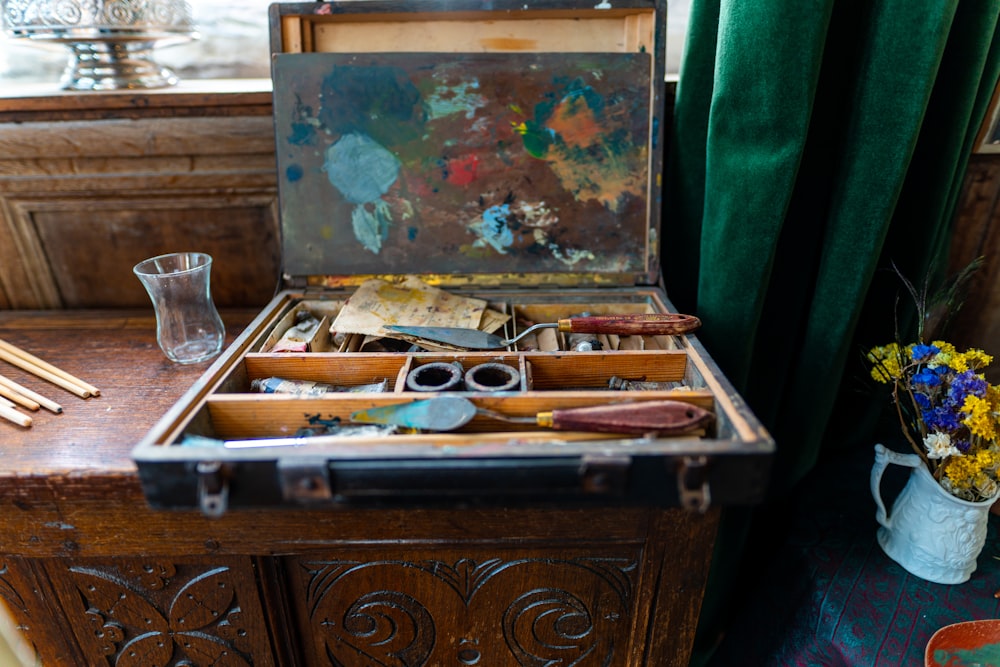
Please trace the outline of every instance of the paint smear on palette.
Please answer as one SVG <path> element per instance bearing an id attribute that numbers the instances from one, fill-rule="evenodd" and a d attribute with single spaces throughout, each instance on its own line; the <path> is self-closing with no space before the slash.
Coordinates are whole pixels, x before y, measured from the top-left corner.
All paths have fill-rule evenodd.
<path id="1" fill-rule="evenodd" d="M 535 157 L 546 160 L 564 185 L 580 201 L 597 200 L 614 212 L 626 194 L 638 197 L 645 195 L 646 178 L 639 161 L 646 160 L 646 145 L 637 145 L 631 136 L 627 114 L 620 113 L 591 88 L 577 81 L 570 85 L 563 97 L 554 104 L 547 101 L 536 106 L 535 120 L 524 122 L 516 128 L 524 140 L 526 149 Z"/>
<path id="2" fill-rule="evenodd" d="M 514 235 L 509 225 L 510 209 L 509 204 L 505 203 L 500 205 L 492 206 L 483 212 L 482 216 L 470 224 L 469 229 L 479 238 L 473 243 L 473 247 L 481 248 L 488 245 L 501 254 L 506 254 L 507 250 L 514 242 Z"/>
<path id="3" fill-rule="evenodd" d="M 933 652 L 934 661 L 939 665 L 951 667 L 981 667 L 991 665 L 1000 665 L 1000 645 L 995 643 L 967 649 L 956 648 L 952 649 L 938 649 Z"/>
<path id="4" fill-rule="evenodd" d="M 446 161 L 445 174 L 445 180 L 453 185 L 461 186 L 465 186 L 469 185 L 476 180 L 478 174 L 479 158 L 474 154 L 470 154 Z"/>
<path id="5" fill-rule="evenodd" d="M 425 97 L 425 102 L 430 120 L 436 120 L 455 114 L 462 114 L 465 118 L 470 119 L 475 118 L 476 110 L 486 106 L 489 102 L 479 93 L 480 83 L 475 79 L 450 84 L 443 82 L 445 72 L 439 71 L 435 73 L 435 78 L 439 83 L 432 93 Z"/>
<path id="6" fill-rule="evenodd" d="M 516 244 L 521 246 L 532 245 L 539 249 L 543 248 L 556 260 L 571 267 L 581 262 L 592 261 L 597 258 L 591 250 L 565 247 L 551 240 L 545 229 L 558 223 L 559 217 L 542 202 L 508 202 L 487 208 L 482 215 L 471 222 L 468 226 L 469 231 L 478 238 L 471 244 L 470 249 L 492 248 L 500 254 L 506 254 Z"/>
<path id="7" fill-rule="evenodd" d="M 355 205 L 352 215 L 352 227 L 356 238 L 363 247 L 376 254 L 381 250 L 382 244 L 387 237 L 392 218 L 389 206 L 382 198 L 397 181 L 401 164 L 393 154 L 370 137 L 360 134 L 346 134 L 327 149 L 323 168 L 330 182 L 347 200 Z"/>

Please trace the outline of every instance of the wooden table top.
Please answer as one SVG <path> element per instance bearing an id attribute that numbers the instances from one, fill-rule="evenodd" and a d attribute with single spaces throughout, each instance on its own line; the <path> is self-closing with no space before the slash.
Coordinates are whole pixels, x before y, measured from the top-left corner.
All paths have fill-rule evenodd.
<path id="1" fill-rule="evenodd" d="M 50 485 L 57 479 L 108 478 L 136 479 L 136 467 L 131 458 L 131 450 L 152 426 L 210 365 L 211 361 L 190 365 L 170 363 L 156 344 L 154 316 L 151 311 L 14 311 L 0 311 L 0 339 L 96 386 L 102 393 L 86 400 L 0 360 L 0 374 L 58 403 L 64 408 L 60 415 L 43 409 L 34 412 L 18 409 L 32 416 L 33 423 L 28 429 L 0 419 L 0 492 L 39 483 Z M 251 310 L 223 312 L 228 345 L 257 312 Z"/>

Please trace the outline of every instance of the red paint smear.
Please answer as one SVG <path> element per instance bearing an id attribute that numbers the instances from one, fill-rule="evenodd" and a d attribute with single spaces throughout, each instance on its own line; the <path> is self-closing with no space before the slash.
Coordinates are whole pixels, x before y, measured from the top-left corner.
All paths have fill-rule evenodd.
<path id="1" fill-rule="evenodd" d="M 459 186 L 466 186 L 476 180 L 477 176 L 479 160 L 476 155 L 469 155 L 469 156 L 452 160 L 448 164 L 448 175 L 446 179 L 449 183 Z"/>

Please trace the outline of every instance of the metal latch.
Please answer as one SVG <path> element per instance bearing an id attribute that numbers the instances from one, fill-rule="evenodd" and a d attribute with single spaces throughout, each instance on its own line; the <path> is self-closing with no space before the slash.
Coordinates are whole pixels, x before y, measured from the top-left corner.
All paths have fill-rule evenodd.
<path id="1" fill-rule="evenodd" d="M 708 457 L 704 456 L 684 457 L 677 470 L 677 481 L 680 503 L 685 508 L 703 513 L 707 511 L 711 503 L 711 497 L 708 479 Z"/>
<path id="2" fill-rule="evenodd" d="M 604 456 L 584 455 L 581 460 L 580 468 L 581 486 L 584 493 L 611 496 L 621 496 L 625 494 L 628 477 L 628 472 L 632 461 L 630 456 Z"/>
<path id="3" fill-rule="evenodd" d="M 277 469 L 283 494 L 286 500 L 302 503 L 308 503 L 332 500 L 333 496 L 330 480 L 329 466 L 326 459 L 279 459 L 277 463 Z"/>
<path id="4" fill-rule="evenodd" d="M 196 470 L 198 478 L 198 499 L 201 510 L 207 516 L 215 518 L 222 516 L 227 509 L 229 488 L 228 483 L 223 473 L 223 465 L 217 461 L 197 462 Z"/>

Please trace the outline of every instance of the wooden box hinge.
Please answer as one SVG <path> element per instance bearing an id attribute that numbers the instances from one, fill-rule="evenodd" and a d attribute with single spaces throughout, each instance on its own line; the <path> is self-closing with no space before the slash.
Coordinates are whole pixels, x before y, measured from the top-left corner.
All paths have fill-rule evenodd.
<path id="1" fill-rule="evenodd" d="M 282 284 L 284 289 L 295 290 L 297 291 L 306 289 L 308 285 L 308 280 L 305 276 L 295 275 L 291 275 L 287 273 L 282 273 Z"/>

